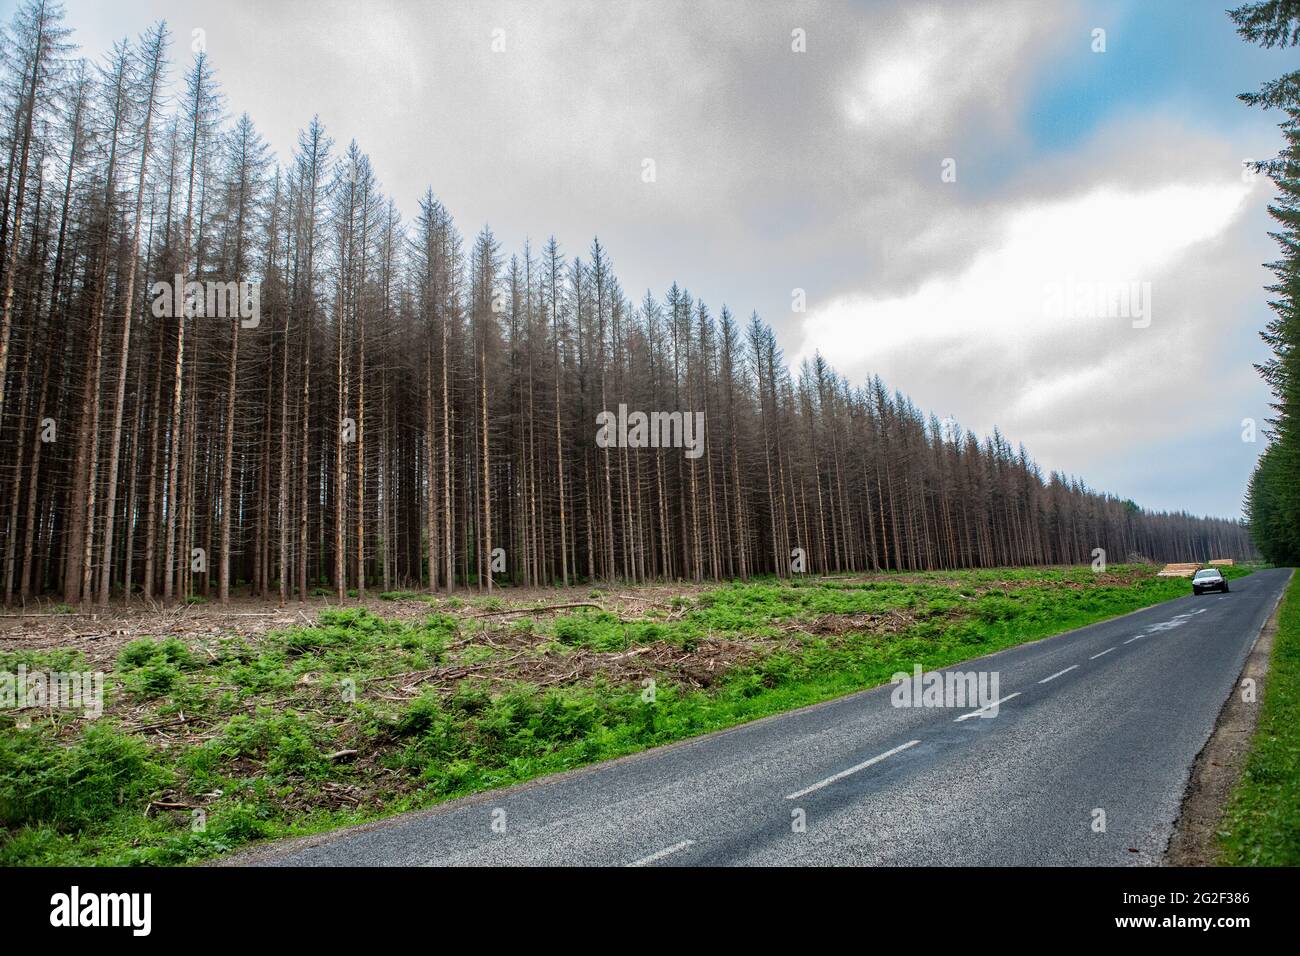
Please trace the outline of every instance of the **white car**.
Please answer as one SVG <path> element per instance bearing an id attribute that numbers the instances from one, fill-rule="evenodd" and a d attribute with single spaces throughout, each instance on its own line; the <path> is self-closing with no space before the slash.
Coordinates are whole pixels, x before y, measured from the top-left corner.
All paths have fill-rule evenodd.
<path id="1" fill-rule="evenodd" d="M 1217 568 L 1206 568 L 1197 571 L 1192 579 L 1193 592 L 1196 596 L 1209 591 L 1220 591 L 1224 593 L 1229 593 L 1228 581 Z"/>

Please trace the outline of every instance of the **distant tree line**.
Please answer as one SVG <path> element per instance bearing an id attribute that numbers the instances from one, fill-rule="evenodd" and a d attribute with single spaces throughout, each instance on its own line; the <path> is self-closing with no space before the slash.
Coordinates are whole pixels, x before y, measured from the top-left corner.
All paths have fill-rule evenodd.
<path id="1" fill-rule="evenodd" d="M 5 603 L 47 595 L 101 604 L 124 594 L 167 603 L 203 593 L 225 602 L 235 587 L 281 603 L 317 592 L 566 584 L 587 580 L 726 579 L 753 575 L 1089 562 L 1100 547 L 1110 560 L 1244 557 L 1254 553 L 1244 525 L 1235 521 L 1150 512 L 1038 466 L 997 432 L 985 440 L 922 412 L 876 378 L 855 387 L 818 357 L 792 372 L 767 324 L 712 308 L 680 286 L 632 302 L 599 241 L 570 256 L 554 238 L 506 257 L 487 227 L 466 243 L 445 206 L 429 191 L 406 223 L 355 142 L 339 150 L 316 119 L 304 129 L 288 165 L 278 167 L 246 114 L 229 123 L 209 57 L 197 52 L 176 84 L 168 80 L 168 29 L 161 23 L 92 64 L 73 56 L 58 3 L 23 0 L 4 39 L 0 115 L 0 282 L 4 285 L 0 353 L 0 553 Z M 597 414 L 625 407 L 636 412 L 704 413 L 707 433 L 699 450 L 598 441 Z"/>
<path id="2" fill-rule="evenodd" d="M 1248 488 L 1246 504 L 1252 535 L 1264 557 L 1278 565 L 1300 565 L 1300 314 L 1296 313 L 1300 304 L 1300 70 L 1268 83 L 1258 92 L 1242 94 L 1240 98 L 1249 105 L 1280 110 L 1286 117 L 1280 125 L 1285 143 L 1277 158 L 1256 165 L 1272 179 L 1279 193 L 1268 210 L 1279 226 L 1273 235 L 1282 251 L 1279 259 L 1270 265 L 1277 279 L 1267 290 L 1274 315 L 1261 335 L 1272 351 L 1270 358 L 1256 367 L 1273 392 L 1272 412 L 1267 433 L 1270 443 L 1259 459 Z M 1294 47 L 1300 40 L 1300 3 L 1295 0 L 1273 0 L 1242 5 L 1228 12 L 1241 36 L 1264 47 Z"/>

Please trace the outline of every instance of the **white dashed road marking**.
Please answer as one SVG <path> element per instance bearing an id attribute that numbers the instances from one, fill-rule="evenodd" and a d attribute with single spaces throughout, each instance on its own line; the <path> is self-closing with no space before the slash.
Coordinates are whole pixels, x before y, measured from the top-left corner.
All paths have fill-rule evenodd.
<path id="1" fill-rule="evenodd" d="M 689 847 L 693 845 L 695 841 L 687 839 L 634 862 L 627 864 L 630 867 L 637 867 L 646 866 Z"/>
<path id="2" fill-rule="evenodd" d="M 895 754 L 918 744 L 920 740 L 912 740 L 888 751 L 787 796 L 786 799 L 793 800 L 815 791 L 875 764 Z"/>
<path id="3" fill-rule="evenodd" d="M 1113 646 L 1097 654 L 1093 655 L 1088 659 L 1093 660 L 1098 658 L 1107 654 L 1116 649 L 1117 648 Z"/>
<path id="4" fill-rule="evenodd" d="M 1017 692 L 1002 698 L 976 710 L 967 713 L 955 718 L 954 722 L 960 722 L 970 718 L 983 715 L 987 711 L 995 709 L 1003 703 L 1021 695 Z"/>
<path id="5" fill-rule="evenodd" d="M 1156 623 L 1147 627 L 1146 632 L 1153 633 L 1173 629 L 1185 625 L 1188 621 L 1184 619 L 1175 618 L 1168 621 Z"/>
<path id="6" fill-rule="evenodd" d="M 1081 665 L 1074 664 L 1039 681 L 1038 684 L 1044 684 L 1073 670 Z"/>

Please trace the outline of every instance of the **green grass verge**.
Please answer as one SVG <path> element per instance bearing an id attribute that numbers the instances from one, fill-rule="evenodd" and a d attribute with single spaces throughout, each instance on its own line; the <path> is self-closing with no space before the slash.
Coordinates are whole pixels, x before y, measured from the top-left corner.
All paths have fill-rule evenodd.
<path id="1" fill-rule="evenodd" d="M 1104 576 L 1085 568 L 1009 569 L 728 584 L 678 599 L 633 621 L 597 610 L 542 619 L 480 620 L 435 612 L 418 621 L 391 621 L 356 607 L 323 611 L 317 625 L 247 638 L 228 637 L 190 645 L 175 639 L 134 641 L 122 648 L 108 677 L 109 699 L 103 719 L 89 722 L 61 713 L 26 718 L 0 711 L 0 865 L 168 865 L 203 860 L 257 840 L 303 835 L 377 818 L 635 752 L 886 683 L 896 671 L 943 667 L 1190 593 L 1187 580 L 1156 578 L 1151 568 L 1114 568 Z M 544 686 L 524 680 L 529 664 L 563 674 L 569 659 L 618 654 L 640 646 L 672 648 L 672 660 L 715 646 L 718 637 L 746 650 L 704 690 L 657 672 L 653 703 L 640 682 L 596 677 Z M 458 671 L 493 661 L 520 663 L 519 679 L 459 680 L 409 698 L 395 692 L 414 673 Z M 75 654 L 31 651 L 0 655 L 0 671 L 76 669 Z M 188 806 L 202 807 L 207 826 L 195 833 Z"/>
<path id="2" fill-rule="evenodd" d="M 1280 608 L 1261 714 L 1242 776 L 1228 802 L 1218 836 L 1222 862 L 1229 865 L 1260 866 L 1300 866 L 1300 574 L 1291 581 Z"/>

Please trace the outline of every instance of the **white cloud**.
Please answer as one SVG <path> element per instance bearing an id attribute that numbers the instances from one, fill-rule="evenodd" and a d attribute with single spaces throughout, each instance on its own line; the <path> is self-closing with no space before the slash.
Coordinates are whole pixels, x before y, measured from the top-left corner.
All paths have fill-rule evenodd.
<path id="1" fill-rule="evenodd" d="M 1022 3 L 1004 3 L 958 6 L 932 4 L 906 7 L 899 16 L 885 24 L 885 31 L 868 45 L 862 66 L 844 96 L 843 109 L 852 126 L 866 127 L 872 135 L 891 136 L 905 133 L 910 141 L 937 140 L 951 133 L 960 114 L 977 106 L 980 117 L 987 117 L 1008 103 L 1017 85 L 1006 81 L 1029 66 L 1033 60 L 1031 42 L 1067 11 L 1028 11 Z"/>
<path id="2" fill-rule="evenodd" d="M 1253 190 L 1234 176 L 1202 175 L 1187 181 L 1134 186 L 1095 183 L 1066 196 L 1014 202 L 990 210 L 974 240 L 980 251 L 950 271 L 939 262 L 915 285 L 881 294 L 847 294 L 809 312 L 795 362 L 819 350 L 854 382 L 874 372 L 927 408 L 955 416 L 979 434 L 998 426 L 1012 441 L 1022 441 L 1045 468 L 1072 472 L 1109 491 L 1131 494 L 1149 489 L 1141 462 L 1154 442 L 1204 429 L 1208 402 L 1227 423 L 1253 412 L 1260 387 L 1248 378 L 1226 382 L 1220 370 L 1241 357 L 1225 355 L 1224 344 L 1249 336 L 1254 320 L 1242 303 L 1250 301 L 1258 244 L 1250 240 L 1259 223 L 1246 216 Z M 1075 315 L 1053 309 L 1049 294 L 1089 285 L 1150 284 L 1150 327 L 1135 328 L 1131 317 Z M 1218 513 L 1233 514 L 1238 491 L 1227 486 L 1209 497 Z M 1189 500 L 1147 500 L 1154 507 L 1182 507 Z"/>
<path id="3" fill-rule="evenodd" d="M 987 228 L 985 248 L 959 274 L 935 274 L 910 292 L 880 297 L 867 293 L 843 296 L 811 312 L 805 324 L 804 355 L 833 347 L 839 363 L 850 366 L 878 368 L 894 352 L 973 338 L 1014 351 L 1037 337 L 1069 335 L 1082 320 L 1050 306 L 1053 293 L 1151 282 L 1155 321 L 1160 321 L 1160 279 L 1175 280 L 1169 269 L 1187 249 L 1223 232 L 1241 210 L 1250 188 L 1242 183 L 1207 182 L 1194 185 L 1176 184 L 1134 192 L 1106 186 L 1081 195 L 1011 209 Z M 1102 316 L 1096 322 L 1110 322 L 1117 332 L 1124 324 Z"/>

